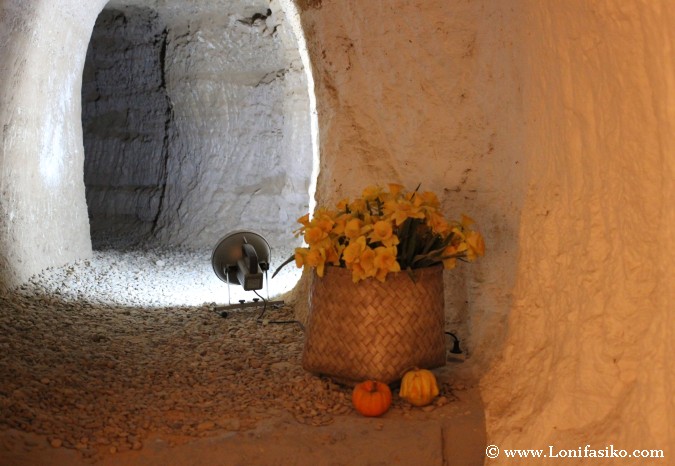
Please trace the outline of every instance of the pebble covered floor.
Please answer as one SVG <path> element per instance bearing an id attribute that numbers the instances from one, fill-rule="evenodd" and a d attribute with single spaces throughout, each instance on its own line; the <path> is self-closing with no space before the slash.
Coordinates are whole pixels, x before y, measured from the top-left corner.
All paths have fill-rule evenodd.
<path id="1" fill-rule="evenodd" d="M 43 272 L 15 291 L 0 297 L 0 427 L 42 435 L 53 447 L 78 449 L 85 457 L 142 448 L 149 433 L 159 433 L 171 438 L 202 437 L 225 431 L 251 430 L 263 419 L 287 412 L 303 424 L 326 425 L 339 415 L 357 415 L 351 405 L 351 389 L 305 372 L 300 365 L 304 331 L 299 323 L 271 323 L 267 321 L 293 321 L 293 310 L 290 306 L 268 307 L 260 320 L 261 308 L 230 311 L 224 319 L 216 307 L 222 303 L 223 287 L 211 270 L 209 252 L 172 250 L 130 251 L 96 251 L 93 258 Z M 441 383 L 441 396 L 427 409 L 432 410 L 453 400 L 451 386 Z M 200 297 L 191 294 L 197 287 L 221 298 L 220 302 L 193 302 Z M 395 396 L 392 410 L 408 411 L 411 407 Z"/>

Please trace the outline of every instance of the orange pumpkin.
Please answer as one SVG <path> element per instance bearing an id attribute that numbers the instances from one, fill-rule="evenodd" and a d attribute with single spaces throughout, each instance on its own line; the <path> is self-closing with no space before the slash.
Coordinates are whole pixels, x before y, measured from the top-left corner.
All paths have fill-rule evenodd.
<path id="1" fill-rule="evenodd" d="M 358 412 L 364 416 L 375 417 L 384 414 L 390 407 L 392 399 L 392 394 L 389 386 L 381 382 L 371 380 L 367 380 L 356 385 L 353 390 L 352 395 L 352 401 L 353 405 Z"/>

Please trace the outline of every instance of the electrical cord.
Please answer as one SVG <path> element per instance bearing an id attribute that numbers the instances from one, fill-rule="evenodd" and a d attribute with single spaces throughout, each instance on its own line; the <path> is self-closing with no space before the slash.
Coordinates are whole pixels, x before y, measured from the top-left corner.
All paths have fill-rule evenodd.
<path id="1" fill-rule="evenodd" d="M 304 325 L 300 321 L 296 320 L 274 320 L 270 321 L 263 319 L 263 317 L 267 309 L 267 300 L 263 297 L 255 290 L 252 291 L 263 301 L 263 308 L 262 310 L 256 319 L 257 324 L 291 324 L 295 323 L 300 327 L 303 332 L 305 331 Z"/>
<path id="2" fill-rule="evenodd" d="M 450 332 L 444 332 L 444 333 L 451 336 L 454 340 L 453 348 L 450 351 L 450 353 L 457 354 L 461 354 L 462 352 L 460 345 L 459 338 L 458 340 L 457 336 Z"/>

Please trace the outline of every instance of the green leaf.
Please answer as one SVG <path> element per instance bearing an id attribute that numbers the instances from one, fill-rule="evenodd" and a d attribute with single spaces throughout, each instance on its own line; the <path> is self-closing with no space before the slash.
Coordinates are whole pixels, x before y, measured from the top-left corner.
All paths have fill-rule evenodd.
<path id="1" fill-rule="evenodd" d="M 440 259 L 441 261 L 452 258 L 455 258 L 463 261 L 466 255 L 466 251 L 462 251 L 457 253 L 448 255 L 441 256 Z"/>
<path id="2" fill-rule="evenodd" d="M 412 219 L 406 219 L 403 224 L 398 227 L 400 231 L 396 234 L 399 238 L 400 242 L 397 249 L 397 260 L 403 269 L 407 265 L 405 262 L 405 255 L 407 250 L 409 238 L 410 220 Z"/>
<path id="3" fill-rule="evenodd" d="M 434 257 L 442 255 L 443 251 L 445 250 L 445 246 L 443 246 L 443 247 L 424 253 L 416 255 L 413 259 L 414 262 L 416 262 L 424 259 L 429 257 Z"/>
<path id="4" fill-rule="evenodd" d="M 418 219 L 409 218 L 404 223 L 404 229 L 401 237 L 405 240 L 398 246 L 401 246 L 399 250 L 402 256 L 399 264 L 403 267 L 411 267 L 417 244 L 417 235 L 416 230 L 419 223 Z"/>
<path id="5" fill-rule="evenodd" d="M 408 267 L 405 269 L 408 275 L 413 282 L 413 283 L 417 283 L 417 278 L 415 272 L 411 267 Z"/>
<path id="6" fill-rule="evenodd" d="M 433 239 L 426 242 L 426 244 L 423 249 L 421 253 L 426 254 L 434 248 L 438 248 L 437 244 L 439 241 L 440 237 L 436 236 L 433 236 Z"/>

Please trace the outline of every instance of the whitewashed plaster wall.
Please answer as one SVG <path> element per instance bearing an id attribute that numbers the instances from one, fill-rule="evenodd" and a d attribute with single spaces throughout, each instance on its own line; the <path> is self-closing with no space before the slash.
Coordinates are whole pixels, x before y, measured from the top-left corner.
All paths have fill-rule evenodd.
<path id="1" fill-rule="evenodd" d="M 52 2 L 48 1 L 5 0 L 0 6 L 0 122 L 2 137 L 0 147 L 0 288 L 16 286 L 33 274 L 48 266 L 59 265 L 92 254 L 84 192 L 82 134 L 80 120 L 80 96 L 82 71 L 90 32 L 97 14 L 103 6 L 103 0 L 88 2 L 86 9 L 77 1 Z"/>
<path id="2" fill-rule="evenodd" d="M 515 280 L 518 248 L 517 239 L 522 200 L 526 190 L 523 174 L 522 110 L 510 7 L 503 2 L 400 0 L 359 2 L 347 1 L 300 2 L 304 9 L 302 16 L 313 64 L 320 129 L 320 168 L 316 202 L 329 205 L 344 197 L 358 195 L 368 184 L 402 183 L 412 190 L 417 186 L 437 193 L 448 218 L 459 219 L 463 212 L 474 218 L 483 231 L 489 253 L 486 259 L 445 273 L 447 329 L 459 335 L 464 349 L 477 361 L 487 361 L 499 350 Z M 301 318 L 307 312 L 300 300 L 297 308 Z"/>
<path id="3" fill-rule="evenodd" d="M 315 74 L 322 154 L 317 196 L 320 203 L 359 193 L 364 184 L 396 181 L 413 187 L 419 182 L 440 194 L 448 216 L 466 210 L 484 229 L 488 252 L 483 261 L 452 273 L 446 279 L 451 308 L 468 300 L 464 310 L 470 373 L 480 378 L 487 419 L 488 441 L 504 448 L 594 448 L 663 449 L 667 459 L 675 452 L 674 366 L 673 275 L 675 127 L 674 10 L 672 2 L 436 1 L 353 1 L 305 0 L 300 3 Z M 616 459 L 586 459 L 577 464 L 614 464 Z M 511 464 L 502 456 L 485 464 Z"/>
<path id="4" fill-rule="evenodd" d="M 198 1 L 114 1 L 106 6 L 107 21 L 100 20 L 91 49 L 94 80 L 84 86 L 97 88 L 92 100 L 84 102 L 95 112 L 91 119 L 98 131 L 87 138 L 87 163 L 91 157 L 97 163 L 85 164 L 90 210 L 102 220 L 91 225 L 119 229 L 121 225 L 136 236 L 150 233 L 164 244 L 212 247 L 221 236 L 234 229 L 252 228 L 266 236 L 273 245 L 286 243 L 286 233 L 295 228 L 296 211 L 307 211 L 312 159 L 307 82 L 295 38 L 278 3 L 265 0 L 228 2 Z M 96 58 L 102 67 L 96 71 Z"/>
<path id="5" fill-rule="evenodd" d="M 525 115 L 528 192 L 522 209 L 516 286 L 505 346 L 482 382 L 489 441 L 503 448 L 582 449 L 587 445 L 599 450 L 612 445 L 617 449 L 664 450 L 664 459 L 583 458 L 562 460 L 565 464 L 614 465 L 621 461 L 632 464 L 671 464 L 675 453 L 675 273 L 675 3 L 668 1 L 632 2 L 550 2 L 528 1 L 518 3 L 523 28 L 515 40 L 522 44 L 521 78 Z M 537 464 L 560 464 L 561 458 L 537 461 Z M 513 464 L 504 457 L 489 464 Z"/>
<path id="6" fill-rule="evenodd" d="M 109 146 L 112 157 L 90 163 L 94 193 L 89 199 L 96 213 L 134 215 L 144 221 L 152 218 L 152 234 L 164 245 L 211 246 L 229 230 L 252 227 L 266 236 L 273 245 L 289 243 L 286 233 L 295 227 L 296 211 L 307 211 L 312 162 L 309 107 L 305 76 L 291 29 L 283 25 L 283 13 L 277 3 L 265 0 L 215 1 L 134 1 L 109 3 L 110 8 L 150 8 L 161 14 L 157 21 L 166 24 L 166 58 L 162 72 L 172 113 L 171 142 L 158 177 L 148 163 L 120 159 L 126 149 L 136 150 L 131 140 Z M 0 111 L 2 134 L 0 173 L 0 288 L 14 287 L 46 267 L 60 265 L 92 254 L 83 176 L 84 157 L 81 112 L 82 74 L 87 48 L 96 18 L 108 2 L 92 2 L 33 0 L 29 1 L 7 0 L 0 5 Z M 123 190 L 100 190 L 103 178 L 121 173 Z M 256 13 L 265 12 L 272 8 L 271 21 L 246 23 Z M 119 109 L 124 117 L 140 124 L 144 117 L 127 109 Z M 105 107 L 101 95 L 93 97 L 93 106 Z M 161 196 L 142 194 L 161 186 Z M 114 201 L 101 207 L 103 198 Z"/>

